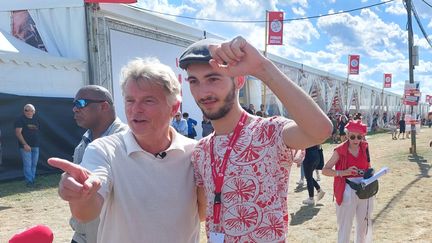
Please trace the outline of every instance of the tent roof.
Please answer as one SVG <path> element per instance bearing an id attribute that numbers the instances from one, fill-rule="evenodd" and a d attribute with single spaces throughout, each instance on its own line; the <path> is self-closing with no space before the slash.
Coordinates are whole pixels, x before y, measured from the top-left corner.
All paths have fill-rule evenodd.
<path id="1" fill-rule="evenodd" d="M 82 0 L 39 0 L 35 1 L 21 0 L 15 0 L 13 1 L 2 1 L 2 3 L 0 7 L 0 11 L 15 11 L 20 10 L 37 9 L 48 8 L 69 7 L 80 7 L 84 6 L 84 1 Z"/>
<path id="2" fill-rule="evenodd" d="M 76 59 L 71 59 L 60 57 L 53 56 L 26 43 L 20 40 L 9 34 L 5 30 L 0 29 L 0 63 L 6 63 L 11 62 L 17 64 L 25 64 L 31 66 L 36 66 L 51 67 L 57 69 L 61 68 L 68 69 L 76 69 L 80 71 L 84 70 L 85 66 L 84 61 Z"/>

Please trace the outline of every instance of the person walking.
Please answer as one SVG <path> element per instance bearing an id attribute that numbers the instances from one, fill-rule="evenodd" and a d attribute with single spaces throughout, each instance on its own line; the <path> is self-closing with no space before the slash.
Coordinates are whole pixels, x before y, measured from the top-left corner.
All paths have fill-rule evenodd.
<path id="1" fill-rule="evenodd" d="M 39 140 L 40 124 L 38 119 L 35 115 L 36 111 L 35 107 L 31 104 L 25 104 L 23 112 L 24 114 L 17 119 L 14 124 L 15 130 L 15 134 L 18 140 L 18 144 L 23 164 L 23 172 L 25 179 L 26 185 L 30 187 L 34 185 L 36 176 L 36 171 L 39 158 Z"/>
<path id="2" fill-rule="evenodd" d="M 303 159 L 302 149 L 322 142 L 331 134 L 331 123 L 322 111 L 304 91 L 286 76 L 268 59 L 242 37 L 238 37 L 223 43 L 213 39 L 201 40 L 188 47 L 181 56 L 179 62 L 181 68 L 187 71 L 189 85 L 192 95 L 200 109 L 212 122 L 216 133 L 200 140 L 192 155 L 192 162 L 194 167 L 197 186 L 205 191 L 207 201 L 206 216 L 206 231 L 210 242 L 285 242 L 288 230 L 288 216 L 287 199 L 289 174 L 292 163 L 300 163 Z M 295 121 L 279 116 L 268 118 L 257 117 L 244 111 L 239 102 L 239 91 L 244 84 L 244 79 L 237 78 L 246 75 L 251 75 L 263 81 L 274 93 L 293 117 Z"/>
<path id="3" fill-rule="evenodd" d="M 323 175 L 334 177 L 334 196 L 336 200 L 336 212 L 338 228 L 338 242 L 343 243 L 350 242 L 350 237 L 352 225 L 355 217 L 356 219 L 356 242 L 361 243 L 368 242 L 372 242 L 372 214 L 374 203 L 373 197 L 366 199 L 360 199 L 357 195 L 354 189 L 350 187 L 348 180 L 358 184 L 363 179 L 363 175 L 371 166 L 368 157 L 368 145 L 364 138 L 367 132 L 367 127 L 360 119 L 355 121 L 350 121 L 346 126 L 348 140 L 339 145 L 335 148 L 331 158 L 325 165 L 322 171 Z"/>
<path id="4" fill-rule="evenodd" d="M 302 202 L 303 204 L 310 205 L 314 205 L 316 201 L 319 201 L 324 197 L 325 193 L 317 182 L 313 177 L 313 172 L 317 167 L 320 161 L 320 157 L 319 153 L 320 145 L 316 145 L 310 147 L 306 149 L 305 157 L 302 163 L 306 180 L 307 185 L 308 195 L 309 197 Z M 317 191 L 317 195 L 316 200 L 315 202 L 314 195 L 314 187 Z"/>
<path id="5" fill-rule="evenodd" d="M 398 123 L 399 129 L 399 133 L 397 138 L 399 139 L 401 134 L 402 134 L 402 139 L 405 139 L 405 135 L 406 123 L 404 119 L 404 115 L 401 115 L 400 119 Z"/>
<path id="6" fill-rule="evenodd" d="M 346 136 L 345 127 L 348 122 L 348 118 L 345 115 L 341 114 L 339 119 L 338 128 L 339 132 L 338 132 L 341 143 L 344 143 L 342 142 L 346 141 Z"/>
<path id="7" fill-rule="evenodd" d="M 73 156 L 73 163 L 77 164 L 81 164 L 85 150 L 91 142 L 101 137 L 108 136 L 128 129 L 126 125 L 121 122 L 119 118 L 116 117 L 112 96 L 106 88 L 96 85 L 88 85 L 81 88 L 75 96 L 72 110 L 74 114 L 74 118 L 78 126 L 79 126 L 88 130 L 83 134 L 82 139 L 75 149 Z M 100 219 L 98 218 L 86 223 L 81 223 L 74 218 L 70 218 L 70 224 L 74 232 L 74 233 L 71 243 L 97 243 L 97 233 Z"/>
<path id="8" fill-rule="evenodd" d="M 197 135 L 195 128 L 196 125 L 198 124 L 197 121 L 189 117 L 189 114 L 186 112 L 184 112 L 183 115 L 183 119 L 185 119 L 187 123 L 188 131 L 187 137 L 192 138 L 190 139 L 195 139 L 195 138 Z"/>
<path id="9" fill-rule="evenodd" d="M 202 191 L 195 186 L 192 164 L 190 160 L 196 141 L 179 134 L 169 124 L 179 108 L 181 100 L 181 86 L 171 68 L 154 58 L 131 60 L 121 71 L 121 87 L 124 98 L 125 112 L 129 130 L 97 139 L 88 145 L 80 165 L 58 158 L 50 158 L 47 163 L 65 171 L 59 183 L 59 194 L 62 199 L 68 201 L 72 216 L 81 222 L 88 222 L 100 216 L 97 243 L 145 243 L 162 242 L 199 243 L 199 221 L 203 216 L 204 201 Z"/>

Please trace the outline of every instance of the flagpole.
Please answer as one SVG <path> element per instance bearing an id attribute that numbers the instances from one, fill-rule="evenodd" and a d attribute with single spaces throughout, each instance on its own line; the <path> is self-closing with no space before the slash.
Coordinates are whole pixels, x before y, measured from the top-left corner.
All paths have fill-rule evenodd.
<path id="1" fill-rule="evenodd" d="M 349 69 L 350 65 L 350 54 L 348 57 L 348 64 L 349 62 L 347 73 L 346 90 L 345 96 L 346 98 L 346 104 L 345 102 L 346 108 L 345 115 L 348 114 L 349 114 L 348 99 L 349 82 L 350 68 Z"/>
<path id="2" fill-rule="evenodd" d="M 266 14 L 265 29 L 265 33 L 264 52 L 264 56 L 267 57 L 267 47 L 268 29 L 268 15 L 269 11 L 267 10 L 266 9 Z M 264 106 L 264 110 L 266 107 L 266 101 L 267 93 L 266 89 L 267 89 L 266 85 L 261 80 L 263 87 L 263 94 L 262 103 Z"/>
<path id="3" fill-rule="evenodd" d="M 381 118 L 384 122 L 383 115 L 384 117 L 384 94 L 385 82 L 386 78 L 384 73 L 383 85 L 381 95 L 381 108 L 380 106 L 381 114 Z M 385 125 L 383 121 L 383 123 L 383 128 Z"/>

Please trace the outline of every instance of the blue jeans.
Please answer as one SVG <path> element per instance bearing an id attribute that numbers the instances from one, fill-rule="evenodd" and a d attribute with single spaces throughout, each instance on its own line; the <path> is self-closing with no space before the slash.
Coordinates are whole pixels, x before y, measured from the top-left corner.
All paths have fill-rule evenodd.
<path id="1" fill-rule="evenodd" d="M 36 169 L 38 161 L 39 155 L 39 147 L 31 147 L 31 152 L 26 151 L 22 148 L 20 148 L 20 151 L 23 162 L 23 171 L 26 183 L 34 183 L 36 173 Z"/>

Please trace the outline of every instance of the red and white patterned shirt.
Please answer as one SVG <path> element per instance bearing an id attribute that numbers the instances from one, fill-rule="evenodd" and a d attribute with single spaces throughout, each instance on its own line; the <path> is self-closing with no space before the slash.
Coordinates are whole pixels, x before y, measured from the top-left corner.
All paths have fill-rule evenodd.
<path id="1" fill-rule="evenodd" d="M 221 228 L 220 232 L 225 233 L 225 242 L 285 242 L 288 226 L 287 195 L 290 169 L 293 161 L 303 161 L 304 152 L 288 148 L 283 141 L 282 135 L 283 127 L 293 121 L 282 117 L 255 118 L 241 130 L 241 134 L 233 148 L 229 158 L 222 189 Z M 207 200 L 206 221 L 207 238 L 210 231 L 215 231 L 215 226 L 213 222 L 213 207 L 215 186 L 212 175 L 210 152 L 210 140 L 212 136 L 208 136 L 200 141 L 192 154 L 192 158 L 197 186 L 204 187 Z M 214 136 L 214 150 L 216 164 L 220 165 L 232 134 L 226 135 Z"/>

